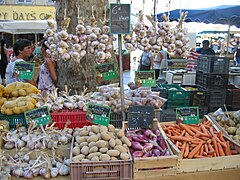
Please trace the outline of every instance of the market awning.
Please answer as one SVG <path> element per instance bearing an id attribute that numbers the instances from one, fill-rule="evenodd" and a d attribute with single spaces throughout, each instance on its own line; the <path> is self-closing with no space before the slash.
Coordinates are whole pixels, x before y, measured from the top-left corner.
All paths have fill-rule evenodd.
<path id="1" fill-rule="evenodd" d="M 36 20 L 34 21 L 0 21 L 0 32 L 5 32 L 13 34 L 18 34 L 35 33 L 44 33 L 47 27 L 47 24 L 48 20 Z M 53 22 L 55 22 L 54 20 Z"/>
<path id="2" fill-rule="evenodd" d="M 178 9 L 171 11 L 170 10 L 170 15 L 169 17 L 171 21 L 178 21 L 180 17 L 180 12 L 184 12 L 188 11 L 188 14 L 186 18 L 185 22 L 200 22 L 218 24 L 226 24 L 231 26 L 233 25 L 239 28 L 240 28 L 240 6 L 238 5 L 221 5 L 223 6 L 218 6 L 209 8 L 197 9 Z M 163 13 L 159 13 L 161 14 L 157 14 L 157 20 L 162 21 L 161 17 Z M 166 15 L 169 12 L 165 12 Z"/>

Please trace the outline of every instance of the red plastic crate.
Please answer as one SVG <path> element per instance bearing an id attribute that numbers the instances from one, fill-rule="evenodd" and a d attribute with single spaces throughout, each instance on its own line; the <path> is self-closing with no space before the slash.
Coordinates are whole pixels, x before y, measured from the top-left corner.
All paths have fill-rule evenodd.
<path id="1" fill-rule="evenodd" d="M 92 125 L 92 123 L 86 120 L 86 112 L 78 110 L 65 110 L 67 109 L 56 112 L 51 112 L 52 121 L 56 123 L 55 124 L 54 126 L 60 129 L 63 129 L 68 119 L 72 123 L 67 127 L 72 128 L 80 127 L 80 128 L 84 126 Z"/>

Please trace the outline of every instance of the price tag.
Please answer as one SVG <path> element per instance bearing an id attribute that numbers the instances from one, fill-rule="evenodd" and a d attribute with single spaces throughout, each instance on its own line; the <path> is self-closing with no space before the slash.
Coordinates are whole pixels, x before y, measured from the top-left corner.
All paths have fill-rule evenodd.
<path id="1" fill-rule="evenodd" d="M 47 106 L 44 106 L 42 107 L 28 111 L 24 112 L 25 118 L 28 123 L 32 123 L 30 122 L 35 121 L 37 123 L 37 127 L 39 127 L 41 125 L 51 124 L 52 123 L 52 119 L 51 117 Z"/>
<path id="2" fill-rule="evenodd" d="M 197 107 L 183 107 L 181 108 L 176 108 L 176 118 L 178 122 L 183 122 L 185 124 L 199 124 L 199 108 Z"/>
<path id="3" fill-rule="evenodd" d="M 110 33 L 113 34 L 129 34 L 130 32 L 130 11 L 131 9 L 130 4 L 110 4 Z"/>
<path id="4" fill-rule="evenodd" d="M 96 73 L 97 77 L 99 77 L 103 80 L 109 80 L 116 79 L 117 77 L 116 68 L 115 63 L 106 63 L 102 64 L 96 65 Z"/>
<path id="5" fill-rule="evenodd" d="M 18 77 L 22 79 L 26 79 L 29 80 L 33 79 L 34 71 L 34 67 L 35 67 L 34 63 L 24 62 L 26 61 L 22 61 L 20 62 L 16 62 L 14 68 L 14 72 L 18 74 L 19 75 Z"/>
<path id="6" fill-rule="evenodd" d="M 156 85 L 155 75 L 155 71 L 135 71 L 135 84 L 141 84 L 141 86 L 146 87 L 155 87 Z"/>
<path id="7" fill-rule="evenodd" d="M 107 126 L 109 125 L 110 119 L 111 108 L 110 107 L 98 105 L 88 104 L 86 119 L 89 121 L 93 122 L 93 123 L 102 125 Z"/>
<path id="8" fill-rule="evenodd" d="M 129 107 L 128 120 L 128 124 L 129 128 L 149 128 L 151 125 L 153 120 L 154 114 L 154 108 L 151 106 L 138 106 L 132 105 Z"/>

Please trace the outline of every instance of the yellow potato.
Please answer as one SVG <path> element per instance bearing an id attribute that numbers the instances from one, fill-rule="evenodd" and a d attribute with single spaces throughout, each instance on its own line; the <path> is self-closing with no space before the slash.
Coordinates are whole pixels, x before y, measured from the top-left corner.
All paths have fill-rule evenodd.
<path id="1" fill-rule="evenodd" d="M 23 89 L 19 89 L 18 92 L 19 96 L 26 96 L 27 94 L 27 92 Z"/>

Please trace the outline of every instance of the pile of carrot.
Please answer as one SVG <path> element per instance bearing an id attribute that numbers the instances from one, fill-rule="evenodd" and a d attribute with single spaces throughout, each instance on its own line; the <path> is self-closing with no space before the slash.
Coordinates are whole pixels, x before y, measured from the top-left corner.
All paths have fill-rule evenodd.
<path id="1" fill-rule="evenodd" d="M 227 156 L 231 155 L 238 154 L 237 150 L 232 150 L 230 146 L 230 142 L 225 140 L 221 131 L 217 132 L 212 125 L 212 121 L 203 121 L 202 123 L 197 125 L 193 124 L 181 124 L 183 123 L 175 124 L 168 124 L 163 126 L 163 129 L 166 134 L 171 140 L 181 151 L 182 157 L 191 159 L 194 158 L 215 157 L 222 156 Z"/>

